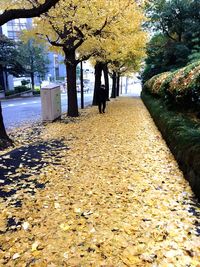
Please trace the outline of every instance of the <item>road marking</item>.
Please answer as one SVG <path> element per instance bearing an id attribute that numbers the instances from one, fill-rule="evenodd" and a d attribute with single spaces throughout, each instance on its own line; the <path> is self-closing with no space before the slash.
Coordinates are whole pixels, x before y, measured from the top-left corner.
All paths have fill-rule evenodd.
<path id="1" fill-rule="evenodd" d="M 7 106 L 3 106 L 2 104 L 2 108 L 6 108 L 18 106 L 14 104 L 8 104 Z"/>
<path id="2" fill-rule="evenodd" d="M 20 105 L 25 105 L 38 104 L 41 102 L 39 101 L 33 101 L 31 102 L 25 102 L 13 104 L 8 104 L 4 106 L 3 104 L 2 107 L 2 108 L 17 107 L 22 106 Z"/>

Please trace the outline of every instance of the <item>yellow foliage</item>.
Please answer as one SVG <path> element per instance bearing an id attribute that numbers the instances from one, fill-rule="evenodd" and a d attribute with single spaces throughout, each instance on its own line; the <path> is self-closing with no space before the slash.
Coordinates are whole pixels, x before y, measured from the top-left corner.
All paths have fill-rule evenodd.
<path id="1" fill-rule="evenodd" d="M 48 13 L 44 15 L 39 19 L 34 19 L 35 28 L 28 33 L 29 39 L 32 34 L 37 38 L 48 39 L 60 45 L 61 46 L 53 46 L 49 49 L 59 52 L 63 50 L 63 46 L 69 50 L 76 47 L 77 54 L 81 58 L 88 55 L 98 55 L 97 59 L 108 61 L 126 61 L 131 59 L 135 62 L 139 62 L 144 56 L 144 49 L 146 41 L 146 33 L 141 28 L 142 23 L 145 19 L 142 10 L 136 1 L 122 0 L 115 1 L 101 0 L 92 0 L 88 1 L 82 0 L 75 0 L 71 1 L 67 0 L 60 0 L 56 7 L 51 9 Z M 78 45 L 80 41 L 82 45 Z"/>
<path id="2" fill-rule="evenodd" d="M 5 10 L 21 8 L 28 8 L 33 7 L 34 4 L 35 6 L 36 1 L 32 0 L 33 1 L 25 0 L 1 0 L 0 3 L 0 10 Z M 44 0 L 38 0 L 37 3 L 37 4 L 41 4 L 44 3 Z"/>
<path id="3" fill-rule="evenodd" d="M 81 117 L 68 123 L 58 122 L 51 124 L 38 126 L 41 130 L 40 143 L 42 138 L 48 145 L 48 151 L 42 151 L 42 160 L 46 163 L 40 169 L 40 173 L 34 173 L 32 168 L 23 172 L 25 176 L 29 170 L 33 177 L 24 183 L 25 187 L 19 189 L 18 181 L 5 185 L 3 189 L 17 190 L 15 194 L 5 199 L 0 199 L 1 216 L 0 255 L 0 266 L 73 266 L 115 266 L 146 267 L 159 266 L 198 267 L 200 260 L 200 240 L 195 227 L 199 225 L 199 218 L 187 211 L 195 208 L 197 215 L 200 210 L 196 204 L 192 201 L 193 195 L 189 186 L 161 135 L 153 123 L 151 117 L 140 99 L 123 97 L 117 101 L 109 101 L 108 112 L 103 115 L 97 113 L 97 107 L 85 110 Z M 51 140 L 61 140 L 69 149 L 56 149 L 56 153 L 52 154 Z M 36 188 L 34 195 L 25 191 L 36 181 L 40 183 L 45 183 L 45 189 Z M 14 230 L 5 223 L 12 217 L 19 222 L 19 226 Z M 21 200 L 22 207 L 16 207 L 12 204 L 14 200 Z M 12 173 L 8 179 L 14 178 Z M 53 160 L 48 163 L 47 159 Z"/>

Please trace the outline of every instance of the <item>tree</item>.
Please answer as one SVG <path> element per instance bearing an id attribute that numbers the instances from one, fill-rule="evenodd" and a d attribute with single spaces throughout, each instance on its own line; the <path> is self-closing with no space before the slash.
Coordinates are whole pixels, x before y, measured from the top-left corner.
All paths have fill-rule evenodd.
<path id="1" fill-rule="evenodd" d="M 6 23 L 11 20 L 19 18 L 28 18 L 37 17 L 46 12 L 53 7 L 60 1 L 58 0 L 46 0 L 42 3 L 37 2 L 39 1 L 29 0 L 31 1 L 25 0 L 26 1 L 20 0 L 16 1 L 8 0 L 1 0 L 0 6 L 0 10 L 4 10 L 2 14 L 0 16 L 0 26 Z M 29 7 L 27 8 L 19 8 L 24 5 Z"/>
<path id="2" fill-rule="evenodd" d="M 200 30 L 199 26 L 200 22 L 200 2 L 197 0 L 173 0 L 169 1 L 165 0 L 148 0 L 146 7 L 146 14 L 149 19 L 145 25 L 154 33 L 156 31 L 149 43 L 147 47 L 147 53 L 146 66 L 142 77 L 146 80 L 154 75 L 164 71 L 173 70 L 181 67 L 187 64 L 192 59 L 191 54 L 197 55 L 198 51 Z"/>
<path id="3" fill-rule="evenodd" d="M 24 70 L 22 66 L 18 60 L 19 53 L 17 49 L 16 50 L 16 45 L 13 41 L 2 35 L 0 35 L 0 71 L 3 75 L 2 83 L 1 85 L 4 90 L 7 90 L 8 86 L 7 73 L 12 74 L 16 76 L 17 76 L 24 73 Z M 1 146 L 8 146 L 12 144 L 12 140 L 9 138 L 6 132 L 3 120 L 1 104 L 0 102 L 0 142 Z"/>
<path id="4" fill-rule="evenodd" d="M 99 82 L 101 79 L 101 74 L 104 66 L 107 66 L 113 81 L 112 86 L 112 92 L 111 97 L 114 98 L 119 94 L 120 74 L 130 71 L 134 72 L 138 70 L 142 59 L 144 58 L 145 52 L 144 48 L 145 48 L 147 34 L 142 30 L 142 24 L 145 18 L 144 17 L 141 9 L 136 6 L 133 8 L 130 7 L 124 10 L 123 11 L 123 19 L 120 20 L 113 30 L 113 34 L 109 34 L 106 38 L 101 38 L 98 43 L 94 46 L 97 49 L 96 54 L 96 62 L 98 65 L 97 71 L 98 69 L 99 73 L 97 76 L 95 73 L 95 78 L 98 78 Z M 95 103 L 96 90 L 100 87 L 95 87 L 94 94 L 93 103 Z M 96 86 L 99 83 L 95 83 Z M 102 66 L 100 69 L 99 66 Z"/>
<path id="5" fill-rule="evenodd" d="M 40 19 L 37 22 L 36 32 L 42 36 L 46 36 L 51 45 L 62 49 L 65 57 L 65 62 L 67 70 L 68 96 L 68 115 L 73 117 L 78 115 L 78 110 L 76 88 L 76 67 L 79 62 L 88 58 L 96 53 L 94 43 L 101 38 L 105 38 L 110 35 L 115 35 L 114 29 L 117 24 L 117 29 L 119 29 L 120 20 L 123 20 L 124 11 L 137 6 L 128 0 L 118 1 L 111 5 L 108 1 L 104 0 L 79 1 L 75 0 L 71 1 L 65 1 L 63 0 L 58 3 L 56 10 L 51 10 Z M 87 45 L 86 53 L 81 53 L 81 48 L 86 42 L 88 46 Z M 91 50 L 91 42 L 93 46 Z"/>
<path id="6" fill-rule="evenodd" d="M 19 57 L 19 61 L 24 67 L 24 71 L 25 75 L 29 75 L 31 78 L 32 90 L 34 90 L 34 78 L 36 74 L 41 77 L 44 77 L 45 75 L 48 71 L 48 67 L 49 61 L 47 55 L 47 53 L 44 46 L 40 44 L 37 44 L 35 40 L 31 39 L 27 41 L 28 42 L 18 44 Z"/>
<path id="7" fill-rule="evenodd" d="M 60 2 L 58 1 L 60 0 L 45 0 L 44 2 L 40 4 L 41 3 L 37 1 L 27 0 L 20 0 L 16 1 L 10 0 L 1 0 L 0 6 L 0 10 L 4 11 L 3 12 L 0 16 L 0 26 L 4 24 L 10 20 L 18 18 L 27 18 L 39 16 L 43 13 L 48 11 L 50 8 L 55 7 L 56 3 Z M 3 120 L 1 104 L 1 101 L 0 104 L 0 137 L 1 145 L 4 146 L 8 146 L 12 144 L 13 142 L 8 136 L 6 132 Z M 21 66 L 16 62 L 15 61 L 15 57 L 13 61 L 8 60 L 11 64 L 9 66 L 9 71 L 14 71 L 16 76 L 16 71 L 18 68 L 20 72 L 21 70 Z M 2 62 L 1 68 L 2 67 L 3 67 L 5 63 L 5 53 L 3 53 Z M 12 53 L 8 53 L 8 55 L 12 55 L 10 54 L 17 53 L 12 50 Z M 14 65 L 13 63 L 14 61 L 15 63 L 15 67 L 13 67 Z M 0 51 L 4 51 L 1 48 Z M 2 35 L 1 33 L 1 38 L 3 38 Z"/>
<path id="8" fill-rule="evenodd" d="M 16 48 L 16 43 L 13 41 L 2 35 L 0 35 L 0 72 L 5 74 L 5 81 L 1 84 L 4 90 L 7 90 L 8 88 L 7 73 L 15 75 L 13 76 L 18 76 L 24 73 L 24 69 L 22 66 L 22 65 L 18 59 L 19 55 L 19 52 Z"/>

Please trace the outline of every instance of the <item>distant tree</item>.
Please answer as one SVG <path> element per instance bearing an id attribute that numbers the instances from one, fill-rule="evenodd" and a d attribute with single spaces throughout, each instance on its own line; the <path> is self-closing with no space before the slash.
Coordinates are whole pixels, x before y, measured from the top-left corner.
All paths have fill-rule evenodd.
<path id="1" fill-rule="evenodd" d="M 187 30 L 188 24 L 189 23 L 191 22 L 189 17 L 191 0 L 173 0 L 169 1 L 165 0 L 149 0 L 148 2 L 147 0 L 146 10 L 146 14 L 149 19 L 146 24 L 150 27 L 151 27 L 152 30 L 161 32 L 167 36 L 170 40 L 181 42 L 183 39 L 184 35 Z"/>
<path id="2" fill-rule="evenodd" d="M 48 60 L 47 52 L 44 46 L 40 44 L 37 44 L 34 39 L 29 39 L 26 43 L 22 43 L 18 44 L 18 59 L 21 64 L 24 68 L 24 74 L 30 76 L 31 80 L 32 90 L 34 90 L 34 84 L 35 86 L 34 78 L 36 75 L 42 77 L 44 77 L 48 70 L 49 58 Z"/>
<path id="3" fill-rule="evenodd" d="M 200 0 L 148 0 L 146 7 L 146 15 L 149 19 L 145 25 L 150 28 L 152 33 L 157 32 L 150 41 L 147 47 L 147 53 L 146 66 L 143 75 L 143 79 L 147 79 L 158 73 L 169 70 L 172 70 L 185 65 L 196 57 L 199 52 L 198 48 L 200 45 L 199 39 L 200 33 Z"/>
<path id="4" fill-rule="evenodd" d="M 149 43 L 148 42 L 146 53 L 147 53 L 147 57 L 145 61 L 146 63 L 145 68 L 142 75 L 143 81 L 145 81 L 155 75 L 166 71 L 172 70 L 185 65 L 188 61 L 188 57 L 191 52 L 189 48 L 182 42 L 175 42 L 169 39 L 167 36 L 161 33 L 153 36 Z"/>
<path id="5" fill-rule="evenodd" d="M 18 76 L 23 74 L 24 72 L 24 70 L 18 59 L 19 55 L 19 51 L 16 48 L 16 43 L 3 35 L 0 35 L 0 72 L 3 73 L 4 71 L 6 80 L 5 82 L 2 86 L 4 90 L 8 89 L 7 73 L 8 74 L 12 74 L 17 77 Z"/>

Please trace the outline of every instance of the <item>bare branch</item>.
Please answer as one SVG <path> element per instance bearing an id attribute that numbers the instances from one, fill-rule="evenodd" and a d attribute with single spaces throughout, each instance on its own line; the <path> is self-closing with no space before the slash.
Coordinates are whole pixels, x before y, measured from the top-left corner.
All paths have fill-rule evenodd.
<path id="1" fill-rule="evenodd" d="M 51 8 L 55 6 L 59 1 L 60 0 L 46 0 L 44 3 L 36 7 L 33 7 L 29 9 L 15 9 L 5 10 L 0 16 L 0 26 L 1 26 L 11 20 L 21 18 L 27 18 L 38 17 L 42 14 L 46 12 Z"/>
<path id="2" fill-rule="evenodd" d="M 59 43 L 59 39 L 60 39 L 58 36 L 57 40 L 54 41 L 50 40 L 50 39 L 47 34 L 46 37 L 49 43 L 54 46 L 58 47 L 62 47 L 65 45 L 61 43 Z"/>
<path id="3" fill-rule="evenodd" d="M 108 21 L 106 17 L 106 19 L 104 23 L 103 23 L 102 27 L 94 32 L 93 33 L 94 36 L 100 35 L 102 31 L 106 26 Z"/>
<path id="4" fill-rule="evenodd" d="M 82 56 L 81 58 L 77 60 L 77 63 L 79 63 L 83 61 L 87 60 L 93 56 L 97 55 L 96 54 L 96 51 L 92 52 L 90 54 Z"/>

